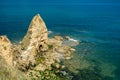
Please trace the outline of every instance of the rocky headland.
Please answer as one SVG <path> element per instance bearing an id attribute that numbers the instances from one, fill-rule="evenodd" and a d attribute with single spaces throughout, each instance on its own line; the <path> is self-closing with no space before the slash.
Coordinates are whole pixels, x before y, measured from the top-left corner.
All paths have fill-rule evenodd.
<path id="1" fill-rule="evenodd" d="M 2 66 L 0 66 L 1 68 L 8 69 L 8 72 L 4 72 L 3 70 L 3 74 L 7 74 L 7 75 L 12 73 L 15 72 L 13 76 L 12 74 L 9 78 L 5 77 L 1 77 L 1 80 L 13 80 L 12 78 L 14 78 L 16 80 L 66 80 L 67 78 L 67 72 L 65 71 L 64 70 L 66 66 L 62 63 L 63 60 L 67 60 L 71 59 L 75 51 L 75 49 L 71 47 L 74 46 L 76 46 L 80 43 L 75 41 L 70 41 L 70 37 L 68 36 L 64 37 L 60 36 L 54 36 L 53 38 L 49 38 L 48 35 L 48 31 L 44 22 L 38 13 L 36 16 L 34 16 L 30 24 L 27 32 L 22 41 L 18 44 L 11 43 L 7 36 L 0 36 L 0 63 L 1 61 L 2 65 L 6 65 L 8 67 Z M 21 76 L 15 76 L 19 74 L 20 72 Z M 22 79 L 21 77 L 22 75 Z M 23 77 L 24 75 L 24 79 Z M 66 43 L 68 44 L 65 44 Z M 11 79 L 10 78 L 11 76 Z"/>
<path id="2" fill-rule="evenodd" d="M 116 69 L 116 67 L 112 65 L 102 61 L 88 58 L 89 54 L 87 53 L 91 53 L 91 43 L 85 41 L 81 41 L 80 44 L 79 43 L 78 41 L 73 39 L 68 36 L 63 36 L 57 35 L 52 37 L 48 37 L 50 32 L 48 31 L 46 26 L 43 20 L 38 13 L 36 16 L 34 16 L 24 37 L 20 42 L 21 43 L 13 43 L 8 39 L 6 35 L 0 36 L 0 80 L 113 80 L 113 79 L 115 76 L 114 72 Z M 78 47 L 76 47 L 78 44 L 80 45 Z"/>

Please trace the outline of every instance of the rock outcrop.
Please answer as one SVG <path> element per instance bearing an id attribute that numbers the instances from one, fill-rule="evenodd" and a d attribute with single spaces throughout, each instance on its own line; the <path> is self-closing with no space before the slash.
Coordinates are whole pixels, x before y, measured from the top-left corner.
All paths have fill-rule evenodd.
<path id="1" fill-rule="evenodd" d="M 4 59 L 5 57 L 6 62 L 10 65 L 13 65 L 13 61 L 12 63 L 13 59 L 12 50 L 12 45 L 10 41 L 7 37 L 8 36 L 0 36 L 0 57 L 1 55 Z"/>
<path id="2" fill-rule="evenodd" d="M 23 39 L 21 43 L 21 48 L 20 55 L 21 59 L 20 59 L 15 63 L 19 63 L 17 64 L 21 65 L 22 69 L 26 67 L 32 65 L 30 66 L 34 66 L 36 64 L 35 57 L 38 55 L 42 55 L 42 52 L 46 51 L 48 48 L 47 44 L 48 42 L 48 32 L 46 26 L 44 22 L 38 13 L 32 20 L 30 24 L 26 35 Z"/>
<path id="3" fill-rule="evenodd" d="M 38 13 L 32 20 L 29 26 L 27 33 L 23 39 L 20 44 L 12 44 L 6 36 L 0 36 L 0 56 L 1 56 L 6 60 L 7 64 L 11 65 L 12 66 L 16 67 L 20 70 L 26 73 L 28 77 L 32 77 L 30 76 L 33 72 L 33 74 L 36 74 L 36 71 L 39 71 L 52 70 L 52 64 L 54 64 L 56 68 L 60 69 L 58 68 L 62 67 L 63 69 L 63 66 L 58 63 L 60 63 L 62 59 L 71 59 L 72 55 L 72 53 L 76 50 L 70 47 L 72 46 L 70 45 L 62 43 L 68 41 L 64 38 L 60 36 L 56 36 L 53 38 L 48 38 L 48 31 L 44 22 Z M 64 41 L 65 40 L 67 41 Z M 73 43 L 74 45 L 74 42 Z"/>
<path id="4" fill-rule="evenodd" d="M 44 22 L 38 13 L 32 20 L 30 24 L 29 28 L 25 37 L 23 38 L 22 43 L 22 47 L 26 49 L 28 49 L 28 47 L 33 47 L 33 46 L 37 48 L 41 48 L 42 51 L 43 49 L 43 51 L 47 49 L 45 45 L 48 43 L 48 32 L 46 26 Z M 39 47 L 40 46 L 42 47 Z"/>

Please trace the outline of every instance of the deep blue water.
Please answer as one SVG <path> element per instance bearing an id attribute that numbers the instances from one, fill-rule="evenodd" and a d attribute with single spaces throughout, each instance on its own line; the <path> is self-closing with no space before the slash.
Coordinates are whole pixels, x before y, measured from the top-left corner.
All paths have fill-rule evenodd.
<path id="1" fill-rule="evenodd" d="M 54 34 L 61 35 L 68 35 L 75 39 L 86 42 L 93 43 L 89 46 L 92 46 L 92 44 L 96 44 L 95 45 L 91 50 L 91 58 L 94 58 L 108 62 L 116 66 L 117 67 L 116 74 L 116 79 L 114 80 L 120 80 L 119 75 L 120 77 L 120 64 L 119 66 L 120 58 L 120 5 L 116 4 L 118 5 L 113 4 L 107 5 L 103 4 L 101 5 L 83 4 L 85 5 L 77 4 L 67 5 L 65 4 L 53 5 L 47 4 L 49 5 L 37 4 L 27 4 L 19 5 L 15 4 L 11 5 L 6 3 L 7 4 L 4 4 L 0 5 L 0 35 L 7 35 L 10 39 L 13 42 L 17 42 L 21 40 L 25 34 L 32 18 L 35 14 L 40 13 L 46 23 L 48 30 L 54 31 L 53 32 Z M 78 50 L 80 47 L 81 46 L 78 46 Z"/>

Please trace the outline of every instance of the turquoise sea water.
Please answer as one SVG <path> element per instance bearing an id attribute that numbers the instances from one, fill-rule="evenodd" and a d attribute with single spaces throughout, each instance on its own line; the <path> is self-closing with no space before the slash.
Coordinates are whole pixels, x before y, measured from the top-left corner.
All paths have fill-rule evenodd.
<path id="1" fill-rule="evenodd" d="M 108 5 L 103 4 L 101 5 L 83 4 L 85 5 L 74 4 L 65 5 L 67 4 L 52 5 L 54 4 L 50 5 L 51 4 L 46 5 L 38 4 L 34 5 L 30 4 L 18 5 L 16 4 L 12 5 L 6 4 L 2 4 L 4 5 L 0 5 L 0 35 L 7 35 L 13 43 L 14 42 L 18 42 L 22 39 L 26 32 L 30 22 L 32 18 L 35 14 L 40 13 L 46 23 L 48 30 L 52 31 L 54 33 L 49 35 L 54 35 L 52 34 L 60 35 L 64 35 L 62 36 L 68 35 L 72 37 L 72 38 L 83 42 L 83 43 L 87 43 L 85 45 L 81 45 L 81 43 L 77 48 L 77 53 L 80 54 L 84 54 L 90 59 L 97 60 L 103 62 L 105 62 L 107 65 L 108 63 L 110 64 L 116 67 L 115 72 L 114 70 L 115 75 L 114 80 L 120 80 L 120 63 L 119 65 L 120 59 L 120 5 L 116 5 L 112 4 Z M 84 53 L 84 49 L 87 49 L 88 51 Z M 109 70 L 112 70 L 112 66 L 111 65 L 111 69 L 109 66 Z"/>

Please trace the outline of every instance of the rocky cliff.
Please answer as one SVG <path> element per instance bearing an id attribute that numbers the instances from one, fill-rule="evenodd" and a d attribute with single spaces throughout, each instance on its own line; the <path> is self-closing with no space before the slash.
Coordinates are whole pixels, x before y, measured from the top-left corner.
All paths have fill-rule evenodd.
<path id="1" fill-rule="evenodd" d="M 57 69 L 64 68 L 64 66 L 60 64 L 61 60 L 66 59 L 71 59 L 72 55 L 72 53 L 76 50 L 70 47 L 72 46 L 65 44 L 63 44 L 64 41 L 68 41 L 68 39 L 66 39 L 60 36 L 56 36 L 52 38 L 48 38 L 48 31 L 44 22 L 38 13 L 32 20 L 29 26 L 27 33 L 23 39 L 20 44 L 12 44 L 6 36 L 0 36 L 0 56 L 1 56 L 6 60 L 7 64 L 8 64 L 15 67 L 26 74 L 27 76 L 27 77 L 31 78 L 31 75 L 33 75 L 37 74 L 38 72 L 39 71 L 52 70 L 54 64 L 54 68 L 59 68 Z M 36 77 L 36 76 L 40 76 L 38 78 L 42 80 L 40 74 L 39 74 L 35 76 L 34 76 L 36 80 Z M 76 44 L 78 44 L 78 42 L 73 43 Z M 60 72 L 59 70 L 58 72 Z"/>
<path id="2" fill-rule="evenodd" d="M 12 60 L 13 62 L 12 49 L 12 45 L 10 41 L 7 37 L 8 36 L 0 36 L 0 57 L 1 55 L 4 59 L 5 57 L 6 62 L 10 65 L 13 65 Z"/>
<path id="3" fill-rule="evenodd" d="M 48 48 L 47 43 L 48 45 L 48 34 L 46 26 L 44 22 L 40 16 L 38 13 L 32 20 L 29 26 L 27 33 L 23 39 L 21 43 L 21 47 L 19 48 L 21 48 L 20 55 L 21 59 L 18 59 L 20 60 L 16 62 L 20 64 L 19 65 L 21 64 L 21 67 L 25 68 L 25 66 L 30 66 L 28 65 L 34 66 L 36 64 L 35 57 L 35 56 L 40 55 L 41 55 L 43 54 L 39 52 L 44 51 L 46 51 Z"/>

